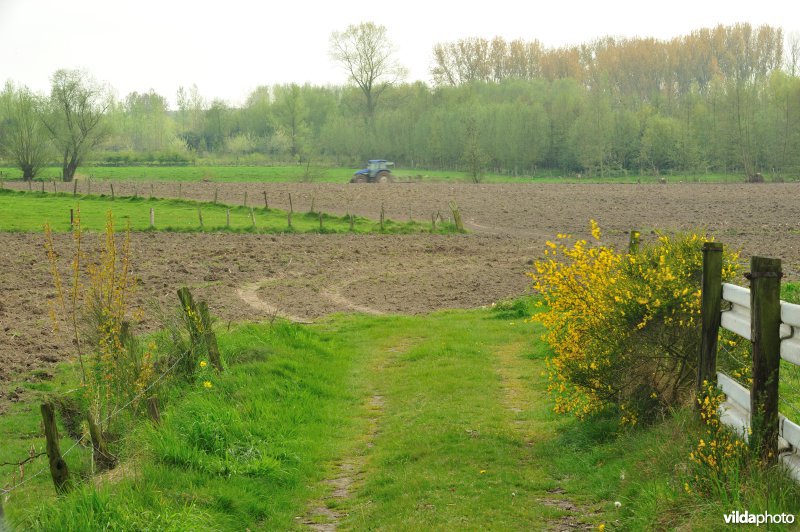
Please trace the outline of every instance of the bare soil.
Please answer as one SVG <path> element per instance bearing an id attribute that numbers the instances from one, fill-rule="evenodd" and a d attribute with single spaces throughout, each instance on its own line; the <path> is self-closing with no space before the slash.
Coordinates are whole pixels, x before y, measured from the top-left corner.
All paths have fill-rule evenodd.
<path id="1" fill-rule="evenodd" d="M 149 299 L 165 306 L 174 306 L 178 287 L 189 285 L 220 320 L 264 320 L 279 316 L 309 322 L 334 312 L 424 313 L 439 309 L 474 307 L 526 293 L 530 286 L 525 274 L 541 255 L 546 240 L 561 232 L 587 237 L 589 218 L 598 220 L 609 243 L 623 247 L 627 241 L 627 231 L 635 227 L 651 238 L 655 231 L 706 230 L 723 243 L 741 249 L 743 259 L 755 254 L 782 258 L 788 279 L 800 277 L 800 224 L 796 217 L 800 184 L 720 185 L 692 184 L 675 185 L 443 184 L 262 184 L 193 182 L 152 184 L 154 196 L 180 197 L 212 201 L 216 189 L 220 203 L 241 203 L 247 190 L 250 205 L 262 205 L 265 190 L 271 207 L 288 209 L 288 195 L 291 191 L 295 212 L 308 210 L 313 199 L 317 210 L 339 214 L 352 213 L 377 219 L 383 203 L 388 218 L 399 220 L 429 220 L 433 212 L 449 217 L 448 202 L 456 201 L 470 233 L 465 235 L 275 235 L 141 233 L 132 235 L 133 270 L 139 281 L 138 300 L 147 309 Z M 53 292 L 41 234 L 0 234 L 0 383 L 73 356 L 68 338 L 52 333 L 47 302 Z M 58 235 L 56 244 L 63 257 L 69 256 L 70 236 Z M 116 195 L 132 195 L 134 183 L 114 182 Z M 150 184 L 136 183 L 138 195 L 150 195 Z M 158 328 L 158 321 L 147 314 L 143 329 Z M 98 194 L 107 183 L 94 183 L 91 191 Z M 72 192 L 72 184 L 59 184 L 59 191 Z M 10 182 L 6 187 L 24 189 L 28 186 Z"/>

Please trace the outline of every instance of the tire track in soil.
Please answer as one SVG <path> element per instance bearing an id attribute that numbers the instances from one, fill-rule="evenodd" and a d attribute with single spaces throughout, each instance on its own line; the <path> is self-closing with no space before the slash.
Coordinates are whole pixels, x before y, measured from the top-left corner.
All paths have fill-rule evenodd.
<path id="1" fill-rule="evenodd" d="M 535 425 L 535 421 L 520 419 L 520 415 L 527 409 L 525 382 L 525 375 L 519 366 L 521 350 L 525 347 L 522 343 L 503 346 L 495 352 L 498 361 L 496 372 L 500 380 L 503 396 L 503 404 L 512 415 L 512 424 L 515 431 L 521 434 L 526 447 L 533 447 L 536 443 L 535 438 L 545 432 Z M 594 530 L 596 526 L 582 521 L 580 517 L 596 514 L 591 508 L 578 505 L 565 496 L 566 491 L 561 485 L 548 490 L 535 500 L 540 504 L 561 510 L 567 514 L 546 523 L 546 530 L 556 532 L 565 532 L 577 530 Z"/>
<path id="2" fill-rule="evenodd" d="M 341 294 L 340 289 L 322 289 L 321 294 L 330 301 L 349 310 L 374 315 L 381 315 L 386 314 L 382 311 L 366 306 L 360 305 L 350 300 Z"/>
<path id="3" fill-rule="evenodd" d="M 264 283 L 272 279 L 263 279 L 261 281 L 240 286 L 236 291 L 239 298 L 253 308 L 265 313 L 270 316 L 275 316 L 283 318 L 293 322 L 307 324 L 312 323 L 312 321 L 306 318 L 293 315 L 282 311 L 277 307 L 263 300 L 258 296 L 258 292 L 262 287 Z"/>

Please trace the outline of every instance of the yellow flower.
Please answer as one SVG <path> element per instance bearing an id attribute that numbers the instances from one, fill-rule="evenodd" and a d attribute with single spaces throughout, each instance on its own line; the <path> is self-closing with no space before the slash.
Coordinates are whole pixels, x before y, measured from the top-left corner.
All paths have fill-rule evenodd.
<path id="1" fill-rule="evenodd" d="M 480 474 L 484 474 L 488 471 L 485 470 L 480 470 Z"/>
<path id="2" fill-rule="evenodd" d="M 210 381 L 204 381 L 203 384 L 204 387 L 207 388 L 212 388 L 213 385 L 212 384 Z"/>
<path id="3" fill-rule="evenodd" d="M 205 361 L 200 361 L 200 363 L 199 364 L 201 368 L 203 368 L 207 366 L 207 362 Z"/>

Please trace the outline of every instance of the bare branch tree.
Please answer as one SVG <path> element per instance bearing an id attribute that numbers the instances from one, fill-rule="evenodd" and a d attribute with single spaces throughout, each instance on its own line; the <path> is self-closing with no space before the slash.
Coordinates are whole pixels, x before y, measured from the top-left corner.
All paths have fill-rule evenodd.
<path id="1" fill-rule="evenodd" d="M 348 74 L 350 80 L 360 88 L 366 99 L 366 109 L 368 120 L 372 120 L 376 103 L 381 94 L 391 85 L 403 79 L 407 71 L 393 59 L 394 47 L 388 39 L 386 27 L 369 22 L 356 25 L 351 25 L 343 32 L 334 32 L 330 39 L 330 53 L 332 58 L 341 64 Z"/>

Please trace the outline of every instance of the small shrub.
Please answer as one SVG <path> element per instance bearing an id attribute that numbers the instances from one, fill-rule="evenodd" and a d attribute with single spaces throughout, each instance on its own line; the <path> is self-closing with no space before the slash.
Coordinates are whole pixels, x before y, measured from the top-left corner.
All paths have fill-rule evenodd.
<path id="1" fill-rule="evenodd" d="M 549 360 L 549 389 L 555 398 L 557 412 L 585 416 L 610 407 L 618 409 L 621 423 L 634 425 L 643 418 L 652 419 L 674 404 L 686 403 L 696 371 L 699 342 L 700 284 L 702 272 L 702 244 L 709 239 L 698 234 L 661 235 L 655 243 L 644 245 L 634 254 L 618 253 L 600 242 L 600 227 L 592 220 L 591 231 L 594 242 L 578 240 L 571 244 L 569 235 L 559 234 L 555 242 L 547 242 L 546 260 L 536 262 L 532 276 L 535 289 L 541 293 L 544 311 L 533 317 L 548 329 L 544 337 L 555 353 Z M 725 253 L 723 279 L 730 280 L 736 272 L 736 254 Z"/>

